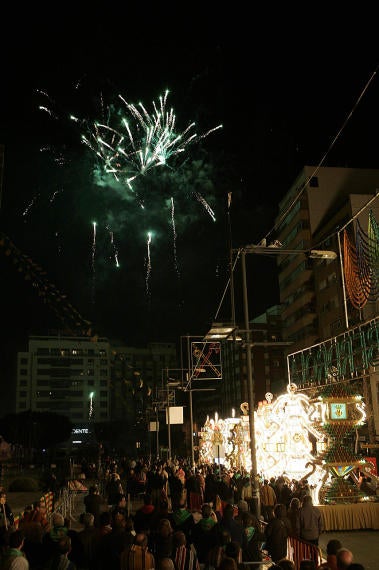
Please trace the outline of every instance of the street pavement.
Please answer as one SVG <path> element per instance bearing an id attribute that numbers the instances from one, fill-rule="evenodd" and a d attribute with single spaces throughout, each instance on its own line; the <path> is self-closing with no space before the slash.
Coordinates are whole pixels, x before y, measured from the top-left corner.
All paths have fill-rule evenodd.
<path id="1" fill-rule="evenodd" d="M 379 531 L 375 530 L 356 530 L 352 531 L 343 531 L 339 532 L 335 531 L 322 533 L 320 537 L 319 544 L 326 558 L 326 546 L 329 540 L 334 539 L 338 539 L 342 543 L 343 547 L 347 548 L 352 551 L 354 557 L 354 561 L 363 565 L 366 570 L 379 570 Z"/>

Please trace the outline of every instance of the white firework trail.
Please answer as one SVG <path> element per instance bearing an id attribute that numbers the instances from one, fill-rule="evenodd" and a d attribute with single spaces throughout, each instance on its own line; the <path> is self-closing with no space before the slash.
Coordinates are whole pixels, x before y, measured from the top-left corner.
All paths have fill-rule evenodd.
<path id="1" fill-rule="evenodd" d="M 110 226 L 106 226 L 106 227 L 108 231 L 109 232 L 111 245 L 113 249 L 113 253 L 115 262 L 115 266 L 118 268 L 120 267 L 118 255 L 118 251 L 114 241 L 114 235 L 113 231 L 108 227 Z"/>
<path id="2" fill-rule="evenodd" d="M 93 305 L 95 303 L 96 283 L 95 259 L 96 255 L 96 228 L 97 224 L 95 220 L 92 224 L 93 226 L 93 231 L 92 252 L 92 257 L 91 261 L 92 269 L 92 301 Z"/>
<path id="3" fill-rule="evenodd" d="M 151 294 L 150 290 L 150 286 L 151 264 L 151 256 L 150 247 L 152 235 L 151 232 L 148 232 L 147 237 L 147 247 L 146 268 L 146 294 L 149 298 Z"/>
<path id="4" fill-rule="evenodd" d="M 171 197 L 171 219 L 172 229 L 173 241 L 174 263 L 175 267 L 178 277 L 180 277 L 180 274 L 178 266 L 177 257 L 176 241 L 177 237 L 175 219 L 175 208 L 174 199 L 175 198 Z"/>
<path id="5" fill-rule="evenodd" d="M 199 193 L 198 192 L 194 192 L 194 194 L 196 198 L 203 206 L 210 216 L 215 223 L 216 219 L 215 214 L 214 212 L 210 206 L 206 201 L 203 196 Z"/>

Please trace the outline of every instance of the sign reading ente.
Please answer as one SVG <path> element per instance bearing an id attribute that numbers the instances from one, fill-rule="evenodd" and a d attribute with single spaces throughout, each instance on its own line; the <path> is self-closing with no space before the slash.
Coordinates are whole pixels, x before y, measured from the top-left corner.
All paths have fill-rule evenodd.
<path id="1" fill-rule="evenodd" d="M 313 384 L 328 383 L 336 379 L 340 380 L 363 376 L 368 374 L 370 367 L 379 366 L 379 317 L 373 320 L 353 328 L 337 336 L 287 356 L 290 382 L 299 386 Z"/>

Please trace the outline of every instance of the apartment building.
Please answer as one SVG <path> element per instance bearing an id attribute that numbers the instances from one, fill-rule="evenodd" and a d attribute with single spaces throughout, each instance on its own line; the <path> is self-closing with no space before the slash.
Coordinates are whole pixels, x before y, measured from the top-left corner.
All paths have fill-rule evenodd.
<path id="1" fill-rule="evenodd" d="M 283 307 L 283 339 L 292 343 L 291 352 L 310 346 L 343 331 L 346 325 L 345 312 L 349 312 L 352 323 L 362 318 L 344 299 L 344 289 L 341 270 L 341 254 L 337 237 L 337 231 L 357 214 L 362 226 L 367 227 L 368 209 L 360 214 L 360 210 L 374 197 L 379 186 L 379 170 L 323 167 L 305 166 L 279 205 L 279 213 L 277 217 L 278 239 L 284 249 L 299 250 L 299 254 L 279 255 L 277 259 L 279 275 L 280 301 Z M 322 260 L 310 259 L 300 251 L 312 249 L 331 250 L 338 254 L 335 260 Z M 364 310 L 365 314 L 376 314 L 376 305 L 369 304 Z M 372 209 L 379 220 L 379 201 L 373 202 Z"/>
<path id="2" fill-rule="evenodd" d="M 110 420 L 110 401 L 109 394 L 110 372 L 110 344 L 106 338 L 71 337 L 61 336 L 30 336 L 28 346 L 28 351 L 18 353 L 17 362 L 16 413 L 28 410 L 39 412 L 54 412 L 67 416 L 76 430 L 87 430 L 91 421 L 101 422 Z"/>

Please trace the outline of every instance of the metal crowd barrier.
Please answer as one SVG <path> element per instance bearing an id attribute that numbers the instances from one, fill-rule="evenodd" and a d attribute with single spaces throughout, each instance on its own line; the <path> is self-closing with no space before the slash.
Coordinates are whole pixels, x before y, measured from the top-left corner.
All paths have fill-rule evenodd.
<path id="1" fill-rule="evenodd" d="M 313 544 L 295 537 L 288 537 L 287 542 L 288 546 L 287 551 L 287 557 L 291 559 L 294 562 L 296 570 L 299 570 L 301 561 L 305 559 L 310 559 L 314 561 L 317 568 L 322 562 L 322 552 L 321 548 Z"/>

